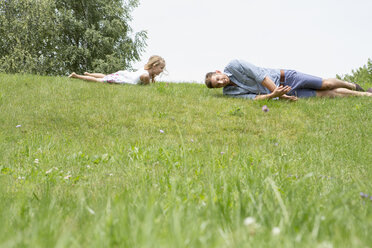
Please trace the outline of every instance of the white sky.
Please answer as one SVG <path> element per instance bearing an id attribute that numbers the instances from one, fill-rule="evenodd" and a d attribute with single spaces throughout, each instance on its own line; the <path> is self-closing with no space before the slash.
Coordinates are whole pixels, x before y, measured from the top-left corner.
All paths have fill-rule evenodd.
<path id="1" fill-rule="evenodd" d="M 164 57 L 167 63 L 168 75 L 163 75 L 159 80 L 173 82 L 202 82 L 206 73 L 217 69 L 222 70 L 229 61 L 236 58 L 244 59 L 258 66 L 273 68 L 293 69 L 306 73 L 326 78 L 333 77 L 337 74 L 346 74 L 366 64 L 369 58 L 372 58 L 372 0 L 140 0 L 140 5 L 132 14 L 133 20 L 130 26 L 136 31 L 147 30 L 148 36 L 146 52 L 142 56 L 142 62 L 134 64 L 135 68 L 142 67 L 149 57 L 155 54 Z"/>

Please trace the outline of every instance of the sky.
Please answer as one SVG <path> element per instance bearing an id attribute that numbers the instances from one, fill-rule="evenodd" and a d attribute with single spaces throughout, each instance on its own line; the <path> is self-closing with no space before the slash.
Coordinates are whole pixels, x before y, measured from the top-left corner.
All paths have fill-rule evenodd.
<path id="1" fill-rule="evenodd" d="M 140 0 L 140 5 L 132 13 L 133 20 L 130 25 L 135 32 L 146 30 L 148 34 L 147 47 L 141 58 L 141 62 L 135 63 L 133 68 L 139 68 L 143 66 L 151 55 L 161 55 L 166 61 L 167 74 L 163 75 L 157 80 L 171 82 L 192 82 L 203 83 L 205 75 L 208 71 L 223 70 L 231 59 L 243 59 L 257 66 L 280 69 L 293 69 L 305 73 L 325 78 L 334 77 L 338 75 L 350 74 L 352 70 L 367 64 L 368 58 L 372 58 L 372 0 L 237 0 Z"/>

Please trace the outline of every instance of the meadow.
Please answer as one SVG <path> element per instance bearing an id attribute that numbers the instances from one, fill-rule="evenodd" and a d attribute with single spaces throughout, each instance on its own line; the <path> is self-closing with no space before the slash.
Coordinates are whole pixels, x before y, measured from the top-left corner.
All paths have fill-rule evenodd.
<path id="1" fill-rule="evenodd" d="M 0 74 L 0 247 L 325 247 L 372 247 L 372 211 L 372 98 L 303 99 L 293 103 L 284 101 L 253 101 L 223 97 L 221 90 L 211 90 L 200 84 L 160 83 L 148 86 L 115 85 L 87 82 L 61 77 Z M 268 109 L 265 113 L 262 108 L 265 104 Z"/>

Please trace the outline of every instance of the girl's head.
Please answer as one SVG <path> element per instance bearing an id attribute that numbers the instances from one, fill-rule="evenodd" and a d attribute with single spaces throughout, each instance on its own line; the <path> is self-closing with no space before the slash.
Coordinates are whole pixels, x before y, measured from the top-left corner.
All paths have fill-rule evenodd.
<path id="1" fill-rule="evenodd" d="M 156 76 L 163 72 L 165 68 L 165 61 L 162 57 L 155 55 L 150 57 L 147 63 L 144 67 L 145 70 L 149 71 L 149 74 L 152 75 L 152 80 Z"/>

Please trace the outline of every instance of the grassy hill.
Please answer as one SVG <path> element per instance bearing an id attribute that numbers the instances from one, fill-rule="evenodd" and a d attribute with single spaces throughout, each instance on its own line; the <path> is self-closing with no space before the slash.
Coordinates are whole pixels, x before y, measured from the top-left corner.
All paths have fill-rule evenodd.
<path id="1" fill-rule="evenodd" d="M 160 83 L 147 87 L 93 83 L 65 78 L 0 74 L 0 247 L 275 247 L 369 247 L 372 242 L 372 201 L 361 193 L 372 195 L 372 98 L 310 99 L 292 103 L 281 101 L 253 101 L 223 97 L 220 90 L 210 90 L 199 84 L 172 84 Z M 269 112 L 262 111 L 263 104 L 268 106 Z"/>

